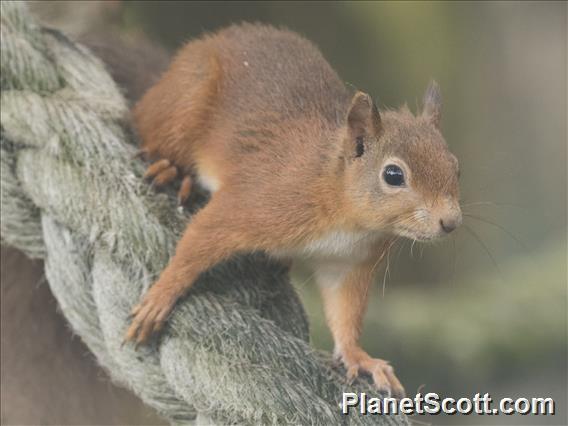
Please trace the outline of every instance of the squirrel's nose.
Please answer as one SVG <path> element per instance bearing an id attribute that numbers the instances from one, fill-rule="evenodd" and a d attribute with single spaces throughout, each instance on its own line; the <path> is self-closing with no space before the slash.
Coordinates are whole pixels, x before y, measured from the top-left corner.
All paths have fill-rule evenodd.
<path id="1" fill-rule="evenodd" d="M 449 233 L 456 229 L 459 225 L 461 221 L 457 218 L 447 218 L 445 219 L 440 219 L 440 224 L 444 232 Z"/>

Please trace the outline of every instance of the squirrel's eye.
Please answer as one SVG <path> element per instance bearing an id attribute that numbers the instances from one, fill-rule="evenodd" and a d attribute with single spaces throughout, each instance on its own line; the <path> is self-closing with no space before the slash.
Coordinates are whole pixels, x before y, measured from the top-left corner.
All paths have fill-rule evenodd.
<path id="1" fill-rule="evenodd" d="M 386 166 L 383 173 L 383 177 L 385 181 L 388 185 L 395 186 L 402 186 L 405 182 L 404 178 L 404 174 L 402 170 L 399 166 L 390 164 Z"/>

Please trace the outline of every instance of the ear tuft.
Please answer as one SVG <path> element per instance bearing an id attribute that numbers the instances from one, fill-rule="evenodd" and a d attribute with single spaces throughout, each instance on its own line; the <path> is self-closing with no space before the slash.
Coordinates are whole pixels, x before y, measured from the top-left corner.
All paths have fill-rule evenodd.
<path id="1" fill-rule="evenodd" d="M 352 137 L 355 138 L 366 136 L 379 136 L 381 132 L 381 121 L 379 112 L 370 95 L 362 92 L 357 92 L 353 98 L 348 113 L 347 120 L 349 131 Z"/>
<path id="2" fill-rule="evenodd" d="M 432 80 L 428 86 L 425 93 L 423 100 L 423 110 L 422 115 L 428 119 L 432 124 L 438 128 L 440 127 L 441 119 L 441 114 L 442 102 L 440 88 L 436 81 Z"/>

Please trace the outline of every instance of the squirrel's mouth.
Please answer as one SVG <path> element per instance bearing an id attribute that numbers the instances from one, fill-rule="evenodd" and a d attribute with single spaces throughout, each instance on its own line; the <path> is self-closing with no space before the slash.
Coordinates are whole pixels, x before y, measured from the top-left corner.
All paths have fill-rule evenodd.
<path id="1" fill-rule="evenodd" d="M 421 242 L 431 242 L 440 238 L 442 236 L 439 234 L 430 234 L 414 230 L 404 227 L 399 226 L 394 229 L 395 234 L 411 240 L 415 240 Z"/>

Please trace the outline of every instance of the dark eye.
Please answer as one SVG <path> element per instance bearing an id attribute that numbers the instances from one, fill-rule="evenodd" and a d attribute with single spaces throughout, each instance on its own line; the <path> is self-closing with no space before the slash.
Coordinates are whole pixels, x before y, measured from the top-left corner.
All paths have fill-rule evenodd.
<path id="1" fill-rule="evenodd" d="M 405 182 L 403 170 L 399 166 L 395 165 L 387 165 L 384 170 L 383 175 L 384 180 L 388 185 L 395 186 L 403 186 Z"/>

